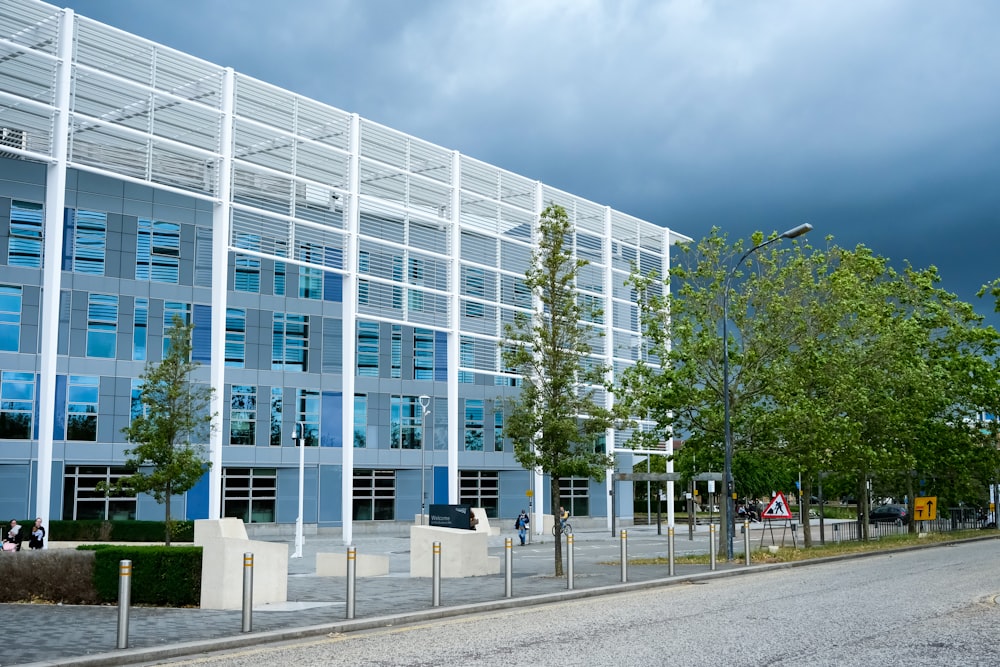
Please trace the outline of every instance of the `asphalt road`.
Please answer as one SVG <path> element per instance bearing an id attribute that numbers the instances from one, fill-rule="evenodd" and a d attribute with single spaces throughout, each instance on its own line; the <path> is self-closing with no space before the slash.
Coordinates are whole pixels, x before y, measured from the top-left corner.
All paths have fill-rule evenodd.
<path id="1" fill-rule="evenodd" d="M 1000 545 L 994 540 L 979 542 L 762 572 L 758 574 L 442 620 L 407 626 L 255 647 L 162 663 L 174 665 L 392 665 L 689 665 L 693 664 L 782 666 L 849 665 L 1000 665 Z"/>

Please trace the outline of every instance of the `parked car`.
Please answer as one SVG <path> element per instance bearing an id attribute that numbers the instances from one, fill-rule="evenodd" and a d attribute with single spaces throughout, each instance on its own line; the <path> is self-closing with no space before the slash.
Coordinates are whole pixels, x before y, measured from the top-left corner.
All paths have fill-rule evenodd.
<path id="1" fill-rule="evenodd" d="M 905 505 L 897 504 L 887 504 L 878 507 L 871 511 L 869 518 L 871 523 L 893 523 L 897 525 L 906 525 L 909 521 L 909 516 Z"/>

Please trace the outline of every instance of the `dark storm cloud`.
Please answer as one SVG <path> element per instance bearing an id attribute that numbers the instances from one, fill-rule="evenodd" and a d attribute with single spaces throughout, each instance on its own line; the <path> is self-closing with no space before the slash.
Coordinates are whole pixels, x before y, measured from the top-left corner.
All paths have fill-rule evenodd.
<path id="1" fill-rule="evenodd" d="M 737 238 L 812 221 L 814 245 L 830 233 L 841 246 L 863 243 L 896 262 L 939 266 L 946 287 L 971 301 L 978 286 L 1000 274 L 992 255 L 1000 240 L 1000 84 L 999 3 L 983 0 L 945 3 L 930 0 L 665 2 L 560 0 L 512 2 L 262 1 L 179 0 L 163 3 L 68 0 L 78 12 L 563 189 L 700 238 L 715 224 Z"/>

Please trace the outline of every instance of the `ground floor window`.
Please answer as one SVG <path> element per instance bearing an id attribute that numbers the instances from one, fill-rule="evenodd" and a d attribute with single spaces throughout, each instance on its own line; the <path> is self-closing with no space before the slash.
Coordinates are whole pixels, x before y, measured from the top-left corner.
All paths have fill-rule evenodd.
<path id="1" fill-rule="evenodd" d="M 275 519 L 277 472 L 275 468 L 223 468 L 222 476 L 223 496 L 223 516 L 239 518 L 246 523 L 273 523 Z"/>
<path id="2" fill-rule="evenodd" d="M 464 470 L 459 472 L 460 503 L 483 508 L 489 518 L 498 518 L 499 492 L 499 471 L 476 471 Z"/>
<path id="3" fill-rule="evenodd" d="M 67 466 L 64 478 L 63 509 L 62 520 L 134 520 L 136 516 L 136 493 L 127 491 L 106 493 L 97 486 L 103 484 L 110 487 L 128 474 L 123 466 Z"/>
<path id="4" fill-rule="evenodd" d="M 354 470 L 353 519 L 358 521 L 375 520 L 395 520 L 395 470 Z"/>
<path id="5" fill-rule="evenodd" d="M 590 516 L 589 503 L 589 484 L 590 480 L 587 478 L 570 478 L 560 480 L 560 501 L 562 506 L 569 511 L 571 516 Z"/>

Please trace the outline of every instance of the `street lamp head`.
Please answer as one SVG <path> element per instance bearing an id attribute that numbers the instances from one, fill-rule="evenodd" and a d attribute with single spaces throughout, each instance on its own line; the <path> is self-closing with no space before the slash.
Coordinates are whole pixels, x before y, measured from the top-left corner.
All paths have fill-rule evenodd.
<path id="1" fill-rule="evenodd" d="M 426 395 L 420 395 L 418 399 L 420 405 L 422 409 L 426 411 L 430 403 L 430 396 Z"/>
<path id="2" fill-rule="evenodd" d="M 780 238 L 795 238 L 807 233 L 813 229 L 812 225 L 808 223 L 804 223 L 786 231 L 780 235 Z"/>

